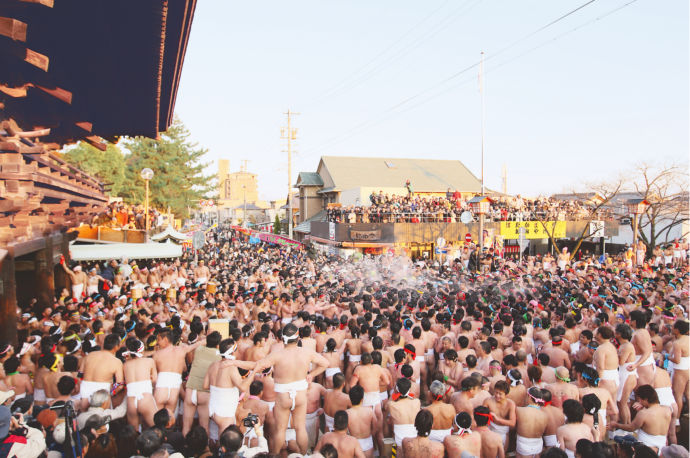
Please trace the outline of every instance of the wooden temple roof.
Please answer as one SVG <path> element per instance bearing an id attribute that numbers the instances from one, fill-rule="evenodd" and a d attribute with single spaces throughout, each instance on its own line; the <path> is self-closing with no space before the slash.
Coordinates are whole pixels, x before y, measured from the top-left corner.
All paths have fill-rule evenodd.
<path id="1" fill-rule="evenodd" d="M 2 0 L 0 7 L 0 107 L 25 130 L 40 133 L 40 140 L 50 146 L 68 143 L 82 139 L 103 148 L 99 137 L 114 141 L 120 135 L 156 137 L 170 125 L 184 57 L 197 0 Z M 0 119 L 5 118 L 0 110 Z"/>
<path id="2" fill-rule="evenodd" d="M 103 185 L 96 179 L 66 163 L 54 151 L 69 143 L 83 140 L 105 150 L 103 139 L 113 141 L 120 135 L 156 137 L 171 125 L 176 95 L 197 0 L 0 0 L 0 249 L 6 249 L 90 221 L 107 203 Z"/>

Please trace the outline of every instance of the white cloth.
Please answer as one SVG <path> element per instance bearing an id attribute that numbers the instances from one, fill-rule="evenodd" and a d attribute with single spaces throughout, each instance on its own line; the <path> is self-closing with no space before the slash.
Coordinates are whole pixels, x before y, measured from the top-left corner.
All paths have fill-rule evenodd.
<path id="1" fill-rule="evenodd" d="M 523 455 L 537 455 L 541 453 L 543 449 L 543 437 L 529 438 L 518 435 L 516 437 L 516 453 Z"/>
<path id="2" fill-rule="evenodd" d="M 668 386 L 666 387 L 654 388 L 657 393 L 660 405 L 672 407 L 676 402 L 672 391 L 672 387 Z"/>
<path id="3" fill-rule="evenodd" d="M 379 397 L 381 402 L 383 402 L 387 400 L 388 398 L 388 392 L 386 391 L 382 391 L 384 392 L 379 392 Z"/>
<path id="4" fill-rule="evenodd" d="M 198 392 L 196 389 L 192 389 L 190 395 L 190 401 L 193 405 L 197 406 L 198 404 Z"/>
<path id="5" fill-rule="evenodd" d="M 107 382 L 99 382 L 89 381 L 83 380 L 80 385 L 80 395 L 82 399 L 90 400 L 91 395 L 95 392 L 101 390 L 106 390 L 110 393 L 111 384 Z"/>
<path id="6" fill-rule="evenodd" d="M 666 446 L 666 435 L 651 435 L 647 433 L 641 429 L 637 429 L 637 437 L 639 441 L 646 445 L 650 447 L 657 447 L 660 453 L 662 447 Z"/>
<path id="7" fill-rule="evenodd" d="M 298 391 L 305 391 L 309 388 L 306 379 L 285 384 L 281 384 L 277 383 L 274 384 L 274 391 L 277 393 L 288 393 L 292 401 L 292 405 L 291 410 L 294 410 L 295 406 L 295 402 L 296 396 Z"/>
<path id="8" fill-rule="evenodd" d="M 618 371 L 619 370 L 613 369 L 611 370 L 604 370 L 600 376 L 600 380 L 614 381 L 618 386 L 620 378 Z"/>
<path id="9" fill-rule="evenodd" d="M 559 445 L 557 438 L 557 435 L 545 435 L 543 437 L 546 447 L 558 447 Z"/>
<path id="10" fill-rule="evenodd" d="M 305 419 L 305 423 L 307 434 L 309 438 L 309 443 L 315 445 L 316 438 L 318 431 L 319 423 L 319 419 L 320 415 L 317 415 L 319 409 L 318 409 L 311 413 L 306 413 Z"/>
<path id="11" fill-rule="evenodd" d="M 127 397 L 133 397 L 135 400 L 135 408 L 138 407 L 138 402 L 145 396 L 143 395 L 147 393 L 153 395 L 153 389 L 151 380 L 144 380 L 142 381 L 132 382 L 127 384 Z"/>
<path id="12" fill-rule="evenodd" d="M 565 452 L 568 458 L 575 458 L 575 453 L 569 449 L 567 448 L 565 448 Z"/>
<path id="13" fill-rule="evenodd" d="M 654 365 L 654 362 L 653 355 L 650 355 L 641 365 L 640 363 L 640 367 L 648 366 L 649 365 Z M 638 362 L 640 359 L 642 355 L 636 355 L 636 359 L 635 362 Z"/>
<path id="14" fill-rule="evenodd" d="M 398 447 L 402 447 L 402 442 L 404 438 L 413 438 L 417 436 L 417 431 L 414 424 L 394 424 L 394 432 L 395 442 Z"/>
<path id="15" fill-rule="evenodd" d="M 363 451 L 365 452 L 374 448 L 373 440 L 372 435 L 368 437 L 363 439 L 357 439 Z"/>
<path id="16" fill-rule="evenodd" d="M 156 388 L 170 388 L 168 389 L 180 388 L 182 381 L 181 374 L 172 372 L 159 372 L 157 378 Z"/>
<path id="17" fill-rule="evenodd" d="M 363 399 L 362 404 L 364 407 L 373 407 L 381 403 L 380 394 L 379 392 L 365 392 L 364 395 Z"/>
<path id="18" fill-rule="evenodd" d="M 209 416 L 212 417 L 216 415 L 227 418 L 234 418 L 239 401 L 239 391 L 236 387 L 228 388 L 222 388 L 211 385 L 210 387 Z"/>
<path id="19" fill-rule="evenodd" d="M 352 362 L 360 362 L 361 360 L 361 354 L 357 355 L 351 354 L 349 356 L 349 361 Z"/>
<path id="20" fill-rule="evenodd" d="M 337 368 L 333 368 L 329 367 L 330 368 L 326 368 L 325 373 L 326 376 L 331 378 L 338 373 L 342 372 L 341 371 L 341 369 L 336 367 Z"/>
<path id="21" fill-rule="evenodd" d="M 619 376 L 619 381 L 617 395 L 617 401 L 621 401 L 623 389 L 628 377 L 637 377 L 637 370 L 632 371 L 628 371 L 627 366 L 631 363 L 625 363 L 627 364 L 620 365 L 618 370 Z"/>
<path id="22" fill-rule="evenodd" d="M 84 292 L 84 287 L 83 283 L 79 283 L 72 286 L 73 296 L 75 298 L 79 301 L 81 301 L 83 290 Z"/>
<path id="23" fill-rule="evenodd" d="M 293 320 L 293 318 L 291 317 L 285 317 L 281 319 L 281 323 L 285 325 L 290 324 Z"/>
<path id="24" fill-rule="evenodd" d="M 436 430 L 432 429 L 430 432 L 429 436 L 428 436 L 430 440 L 442 443 L 447 436 L 451 434 L 451 429 L 440 430 Z"/>
<path id="25" fill-rule="evenodd" d="M 489 429 L 494 432 L 500 435 L 501 436 L 504 443 L 505 444 L 507 436 L 509 432 L 509 426 L 505 425 L 498 425 L 492 422 L 490 423 L 489 424 Z"/>
<path id="26" fill-rule="evenodd" d="M 34 401 L 37 402 L 44 402 L 46 401 L 46 397 L 44 389 L 35 388 L 34 393 Z"/>
<path id="27" fill-rule="evenodd" d="M 334 428 L 334 418 L 324 413 L 326 431 L 328 432 L 332 432 Z"/>
<path id="28" fill-rule="evenodd" d="M 674 363 L 674 370 L 686 370 L 690 369 L 690 356 L 686 357 L 682 357 L 680 358 L 680 362 L 677 364 Z"/>

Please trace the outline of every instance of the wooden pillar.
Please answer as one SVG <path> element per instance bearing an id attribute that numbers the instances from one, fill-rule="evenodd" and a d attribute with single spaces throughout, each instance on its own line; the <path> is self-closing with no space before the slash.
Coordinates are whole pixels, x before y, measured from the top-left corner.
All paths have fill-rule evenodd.
<path id="1" fill-rule="evenodd" d="M 55 294 L 55 285 L 53 271 L 53 242 L 52 237 L 46 237 L 46 243 L 44 248 L 36 252 L 34 256 L 35 274 L 35 281 L 37 304 L 40 311 L 47 307 L 52 306 Z"/>
<path id="2" fill-rule="evenodd" d="M 14 259 L 5 251 L 0 249 L 0 341 L 16 344 L 17 335 L 16 318 L 16 309 L 17 305 L 16 296 L 16 288 L 14 264 Z"/>

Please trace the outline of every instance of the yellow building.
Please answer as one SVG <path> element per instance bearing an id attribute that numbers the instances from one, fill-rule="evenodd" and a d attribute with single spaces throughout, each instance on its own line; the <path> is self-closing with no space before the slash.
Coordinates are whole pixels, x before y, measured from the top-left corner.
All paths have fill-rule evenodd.
<path id="1" fill-rule="evenodd" d="M 230 167 L 229 160 L 225 159 L 218 160 L 218 187 L 219 205 L 223 207 L 233 207 L 244 203 L 245 199 L 247 203 L 258 203 L 258 175 L 249 172 L 244 168 L 237 172 L 230 172 Z"/>

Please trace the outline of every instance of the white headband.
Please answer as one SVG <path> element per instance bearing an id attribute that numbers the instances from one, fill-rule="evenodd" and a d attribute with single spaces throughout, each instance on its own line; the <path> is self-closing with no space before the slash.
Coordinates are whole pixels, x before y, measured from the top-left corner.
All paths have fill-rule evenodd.
<path id="1" fill-rule="evenodd" d="M 236 351 L 237 347 L 237 346 L 236 342 L 232 347 L 228 348 L 224 353 L 219 353 L 222 358 L 225 359 L 230 360 L 234 360 L 235 358 L 232 354 Z"/>

